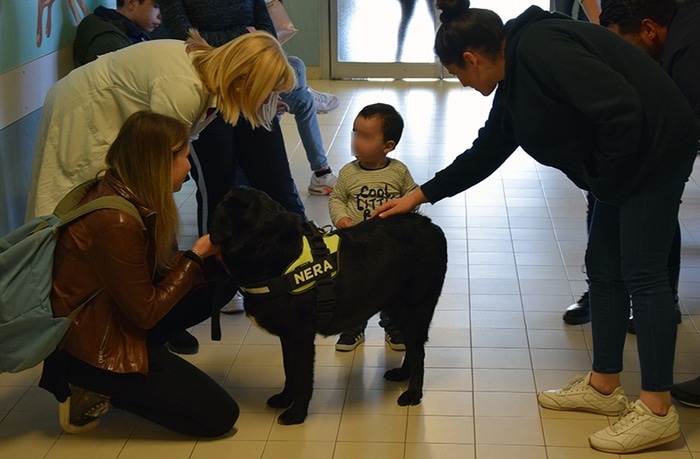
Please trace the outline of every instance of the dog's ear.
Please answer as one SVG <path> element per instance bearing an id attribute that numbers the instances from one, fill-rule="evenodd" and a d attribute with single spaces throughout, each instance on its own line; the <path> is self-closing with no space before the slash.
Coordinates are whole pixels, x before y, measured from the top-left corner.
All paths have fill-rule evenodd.
<path id="1" fill-rule="evenodd" d="M 244 187 L 233 187 L 216 208 L 210 229 L 211 242 L 222 247 L 222 255 L 225 265 L 232 269 L 234 261 L 239 253 L 245 252 L 252 256 L 259 256 L 269 251 L 281 249 L 278 243 L 286 243 L 294 238 L 294 234 L 298 232 L 301 225 L 301 218 L 297 215 L 288 211 L 262 191 Z"/>

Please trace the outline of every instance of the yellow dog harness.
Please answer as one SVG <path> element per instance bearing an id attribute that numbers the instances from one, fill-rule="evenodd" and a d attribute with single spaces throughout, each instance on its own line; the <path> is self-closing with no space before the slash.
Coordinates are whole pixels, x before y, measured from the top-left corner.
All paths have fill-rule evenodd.
<path id="1" fill-rule="evenodd" d="M 336 234 L 324 234 L 322 239 L 328 254 L 320 258 L 314 256 L 309 239 L 306 235 L 302 236 L 302 251 L 299 257 L 288 266 L 282 276 L 252 285 L 238 287 L 245 294 L 259 295 L 301 294 L 315 287 L 318 279 L 330 274 L 331 278 L 336 276 L 339 270 L 338 256 L 340 243 L 340 237 Z"/>

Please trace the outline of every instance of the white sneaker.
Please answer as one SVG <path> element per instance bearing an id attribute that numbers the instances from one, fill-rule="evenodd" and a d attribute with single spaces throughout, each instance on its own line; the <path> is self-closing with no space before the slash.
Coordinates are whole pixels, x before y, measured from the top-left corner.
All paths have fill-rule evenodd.
<path id="1" fill-rule="evenodd" d="M 620 454 L 637 452 L 674 441 L 681 436 L 679 425 L 679 417 L 675 407 L 671 406 L 666 416 L 659 416 L 653 413 L 641 400 L 637 400 L 626 408 L 615 423 L 608 427 L 591 435 L 588 442 L 592 448 L 603 452 Z"/>
<path id="2" fill-rule="evenodd" d="M 307 87 L 307 89 L 312 95 L 314 100 L 315 106 L 317 113 L 327 113 L 333 110 L 338 107 L 339 103 L 338 99 L 335 95 L 328 93 L 324 93 L 316 91 L 310 87 Z"/>
<path id="3" fill-rule="evenodd" d="M 319 195 L 328 195 L 332 193 L 335 185 L 337 181 L 337 176 L 330 172 L 319 177 L 314 173 L 312 173 L 308 190 L 310 194 Z"/>
<path id="4" fill-rule="evenodd" d="M 544 391 L 537 394 L 538 401 L 542 407 L 553 410 L 576 411 L 583 411 L 606 415 L 617 415 L 625 409 L 628 404 L 628 400 L 621 387 L 616 388 L 612 394 L 608 395 L 604 395 L 593 388 L 590 384 L 591 371 L 585 377 L 581 376 L 577 376 L 571 379 L 565 387 L 561 389 Z"/>

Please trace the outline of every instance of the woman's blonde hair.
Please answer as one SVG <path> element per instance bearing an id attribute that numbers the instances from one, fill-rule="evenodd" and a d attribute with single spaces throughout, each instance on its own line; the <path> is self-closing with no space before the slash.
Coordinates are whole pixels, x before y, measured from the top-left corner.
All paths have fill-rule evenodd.
<path id="1" fill-rule="evenodd" d="M 156 260 L 156 268 L 161 274 L 169 271 L 174 265 L 174 250 L 179 233 L 179 222 L 178 213 L 173 194 L 172 166 L 174 157 L 189 144 L 189 131 L 183 123 L 171 117 L 148 111 L 140 111 L 129 116 L 122 126 L 119 133 L 107 152 L 106 164 L 143 204 L 156 212 L 155 248 Z"/>
<path id="2" fill-rule="evenodd" d="M 192 57 L 193 64 L 203 82 L 207 91 L 218 98 L 217 105 L 225 120 L 231 124 L 236 124 L 239 115 L 243 115 L 253 127 L 263 126 L 268 130 L 276 109 L 277 93 L 291 91 L 296 83 L 296 76 L 276 38 L 266 32 L 260 31 L 245 34 L 219 47 L 213 47 L 206 42 L 194 28 L 189 30 L 190 38 L 186 41 L 187 51 Z"/>

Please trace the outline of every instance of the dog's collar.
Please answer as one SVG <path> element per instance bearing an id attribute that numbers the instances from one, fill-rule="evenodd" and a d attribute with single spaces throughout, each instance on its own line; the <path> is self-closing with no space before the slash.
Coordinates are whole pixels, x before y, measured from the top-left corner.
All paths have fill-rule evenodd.
<path id="1" fill-rule="evenodd" d="M 330 273 L 331 277 L 335 277 L 339 270 L 338 252 L 341 240 L 337 234 L 325 234 L 322 239 L 329 253 L 327 256 L 314 259 L 310 243 L 306 235 L 302 236 L 302 251 L 299 257 L 290 264 L 281 276 L 263 282 L 238 287 L 244 294 L 263 295 L 301 294 L 315 287 L 317 279 Z"/>

